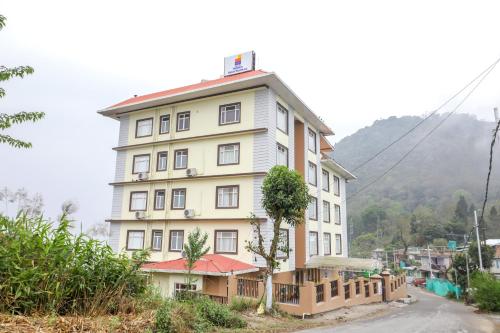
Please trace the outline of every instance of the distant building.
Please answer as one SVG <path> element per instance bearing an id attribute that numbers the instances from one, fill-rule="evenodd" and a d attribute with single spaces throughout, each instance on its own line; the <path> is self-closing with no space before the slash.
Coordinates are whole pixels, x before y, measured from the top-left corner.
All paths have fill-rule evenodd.
<path id="1" fill-rule="evenodd" d="M 492 266 L 490 268 L 490 272 L 495 275 L 496 279 L 500 279 L 500 239 L 488 239 L 490 240 L 486 240 L 486 244 L 493 247 L 495 249 L 495 253 L 494 258 L 492 262 Z"/>

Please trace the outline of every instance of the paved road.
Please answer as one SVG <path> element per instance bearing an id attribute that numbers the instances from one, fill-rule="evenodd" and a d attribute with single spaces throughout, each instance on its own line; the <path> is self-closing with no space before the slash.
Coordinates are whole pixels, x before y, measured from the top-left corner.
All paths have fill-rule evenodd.
<path id="1" fill-rule="evenodd" d="M 500 326 L 496 328 L 492 320 L 485 316 L 479 315 L 474 313 L 472 308 L 436 295 L 428 293 L 412 287 L 408 290 L 410 294 L 415 296 L 419 300 L 414 304 L 397 309 L 387 314 L 377 318 L 359 321 L 343 324 L 339 326 L 327 328 L 318 328 L 309 330 L 301 331 L 301 333 L 324 333 L 328 332 L 343 333 L 445 333 L 451 332 L 456 333 L 494 333 Z"/>

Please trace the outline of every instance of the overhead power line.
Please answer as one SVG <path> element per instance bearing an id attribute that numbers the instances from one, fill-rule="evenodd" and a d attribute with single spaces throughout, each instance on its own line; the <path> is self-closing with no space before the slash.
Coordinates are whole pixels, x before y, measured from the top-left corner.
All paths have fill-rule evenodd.
<path id="1" fill-rule="evenodd" d="M 500 62 L 500 58 L 498 58 L 489 66 L 478 75 L 466 85 L 461 89 L 449 98 L 437 108 L 411 128 L 389 144 L 380 150 L 371 157 L 366 160 L 351 170 L 354 172 L 361 168 L 373 160 L 411 133 L 427 120 L 439 111 L 449 103 L 463 92 L 476 81 L 486 73 L 492 69 Z"/>
<path id="2" fill-rule="evenodd" d="M 365 190 L 372 185 L 377 182 L 384 177 L 395 168 L 409 155 L 424 141 L 433 133 L 448 119 L 456 112 L 459 108 L 472 94 L 479 86 L 484 80 L 493 70 L 500 60 L 500 58 L 485 72 L 483 72 L 483 75 L 473 88 L 471 89 L 454 109 L 450 112 L 435 126 L 414 145 L 395 163 L 389 168 L 379 176 L 348 197 L 347 196 L 346 200 L 351 198 L 357 195 Z"/>

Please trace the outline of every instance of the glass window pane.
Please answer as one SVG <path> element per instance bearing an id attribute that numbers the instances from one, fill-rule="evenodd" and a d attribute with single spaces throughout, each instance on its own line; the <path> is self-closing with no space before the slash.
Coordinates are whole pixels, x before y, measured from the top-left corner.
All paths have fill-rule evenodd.
<path id="1" fill-rule="evenodd" d="M 152 130 L 153 120 L 151 119 L 143 119 L 145 120 L 141 120 L 137 121 L 136 126 L 137 126 L 136 131 L 136 136 L 139 137 L 148 136 L 152 135 Z"/>
<path id="2" fill-rule="evenodd" d="M 132 250 L 134 250 L 143 249 L 144 241 L 144 231 L 128 231 L 127 249 Z"/>
<path id="3" fill-rule="evenodd" d="M 309 128 L 308 137 L 308 146 L 309 150 L 310 150 L 315 153 L 316 151 L 316 133 L 310 129 Z"/>
<path id="4" fill-rule="evenodd" d="M 149 172 L 149 166 L 150 156 L 148 155 L 138 155 L 133 157 L 133 171 L 134 173 L 145 172 Z"/>
<path id="5" fill-rule="evenodd" d="M 131 201 L 130 210 L 133 211 L 141 211 L 146 210 L 147 197 L 147 193 L 145 192 L 136 192 L 131 194 Z"/>
<path id="6" fill-rule="evenodd" d="M 168 133 L 169 132 L 170 124 L 170 115 L 164 115 L 160 117 L 160 134 Z"/>

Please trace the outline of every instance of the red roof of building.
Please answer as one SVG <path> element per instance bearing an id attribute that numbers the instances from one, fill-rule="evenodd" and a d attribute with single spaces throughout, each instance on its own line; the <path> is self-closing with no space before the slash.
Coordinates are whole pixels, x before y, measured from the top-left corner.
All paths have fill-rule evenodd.
<path id="1" fill-rule="evenodd" d="M 217 254 L 207 254 L 195 263 L 192 273 L 200 275 L 227 275 L 239 273 L 256 271 L 259 269 L 252 265 Z M 186 258 L 181 258 L 179 259 L 145 264 L 140 268 L 145 271 L 152 271 L 172 273 L 183 273 L 187 272 L 186 263 Z"/>
<path id="2" fill-rule="evenodd" d="M 260 70 L 256 70 L 243 73 L 219 78 L 220 79 L 202 81 L 202 82 L 194 84 L 181 87 L 158 92 L 135 97 L 125 100 L 117 104 L 110 106 L 112 107 L 116 107 L 128 105 L 137 103 L 149 100 L 187 92 L 217 85 L 250 77 L 262 74 L 266 74 L 267 72 Z"/>

